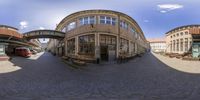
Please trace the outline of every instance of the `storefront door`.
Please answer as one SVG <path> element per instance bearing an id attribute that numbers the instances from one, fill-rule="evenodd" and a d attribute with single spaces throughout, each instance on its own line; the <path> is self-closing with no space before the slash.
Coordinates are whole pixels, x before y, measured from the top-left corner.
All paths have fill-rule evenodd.
<path id="1" fill-rule="evenodd" d="M 100 48 L 101 60 L 104 61 L 108 61 L 108 46 L 101 45 Z"/>

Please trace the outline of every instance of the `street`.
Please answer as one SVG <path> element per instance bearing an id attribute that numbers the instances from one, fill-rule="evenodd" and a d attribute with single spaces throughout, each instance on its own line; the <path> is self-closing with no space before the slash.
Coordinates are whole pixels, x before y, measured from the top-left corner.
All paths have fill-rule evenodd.
<path id="1" fill-rule="evenodd" d="M 74 69 L 70 67 L 66 64 L 58 57 L 54 56 L 49 53 L 45 52 L 36 55 L 30 58 L 14 57 L 9 64 L 1 62 L 0 71 L 0 96 L 1 100 L 198 100 L 200 97 L 200 73 L 195 72 L 195 73 L 175 69 L 162 62 L 162 61 L 170 59 L 168 58 L 163 58 L 157 55 L 155 56 L 150 53 L 145 54 L 141 57 L 138 57 L 126 63 L 122 64 L 102 64 L 98 65 L 94 64 L 90 64 L 81 70 Z M 7 67 L 9 71 L 5 71 Z M 160 60 L 155 57 L 160 57 Z M 199 61 L 195 64 L 198 65 Z"/>

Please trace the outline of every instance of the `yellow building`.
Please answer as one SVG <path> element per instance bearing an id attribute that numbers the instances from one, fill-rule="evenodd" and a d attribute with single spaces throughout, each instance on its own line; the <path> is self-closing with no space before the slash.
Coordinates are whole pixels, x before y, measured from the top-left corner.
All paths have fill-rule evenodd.
<path id="1" fill-rule="evenodd" d="M 148 47 L 148 45 L 145 37 L 144 34 L 139 26 L 136 21 L 129 16 L 125 14 L 119 12 L 107 10 L 85 10 L 87 11 L 82 11 L 74 13 L 64 18 L 57 26 L 56 30 L 59 31 L 65 32 L 64 44 L 65 56 L 82 59 L 85 60 L 94 60 L 98 59 L 107 61 L 111 61 L 121 56 L 128 57 L 132 57 L 136 55 L 137 54 L 144 53 Z M 51 41 L 48 43 L 55 45 Z M 56 50 L 59 51 L 59 49 Z"/>

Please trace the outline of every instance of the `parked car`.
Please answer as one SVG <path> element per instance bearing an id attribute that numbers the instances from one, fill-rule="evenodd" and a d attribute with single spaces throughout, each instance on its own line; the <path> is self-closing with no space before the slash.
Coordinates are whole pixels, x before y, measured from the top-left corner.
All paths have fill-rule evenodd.
<path id="1" fill-rule="evenodd" d="M 30 50 L 28 49 L 30 48 L 24 47 L 19 47 L 15 49 L 15 54 L 19 56 L 26 57 L 30 57 L 32 54 Z"/>
<path id="2" fill-rule="evenodd" d="M 30 50 L 33 55 L 37 54 L 37 51 L 35 50 Z"/>

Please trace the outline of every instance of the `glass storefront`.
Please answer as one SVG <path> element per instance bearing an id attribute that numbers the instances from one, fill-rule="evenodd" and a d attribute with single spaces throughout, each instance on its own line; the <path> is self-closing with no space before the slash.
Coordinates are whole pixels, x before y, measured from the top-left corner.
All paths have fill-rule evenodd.
<path id="1" fill-rule="evenodd" d="M 92 35 L 88 35 L 80 36 L 79 39 L 79 54 L 84 55 L 94 55 L 95 51 L 95 36 L 93 33 Z"/>
<path id="2" fill-rule="evenodd" d="M 100 52 L 101 57 L 101 61 L 102 60 L 110 61 L 115 59 L 116 57 L 116 37 L 115 36 L 107 35 L 100 35 L 100 50 L 101 54 Z"/>
<path id="3" fill-rule="evenodd" d="M 129 52 L 128 48 L 129 50 L 128 44 L 129 46 L 128 40 L 121 38 L 120 39 L 120 48 L 123 53 L 128 53 Z"/>
<path id="4" fill-rule="evenodd" d="M 75 38 L 68 40 L 67 43 L 67 53 L 70 54 L 75 54 Z"/>
<path id="5" fill-rule="evenodd" d="M 0 56 L 3 55 L 5 55 L 5 46 L 1 44 L 0 45 Z"/>
<path id="6" fill-rule="evenodd" d="M 200 43 L 193 43 L 192 48 L 192 53 L 193 57 L 196 57 L 194 58 L 199 57 L 200 57 Z"/>

